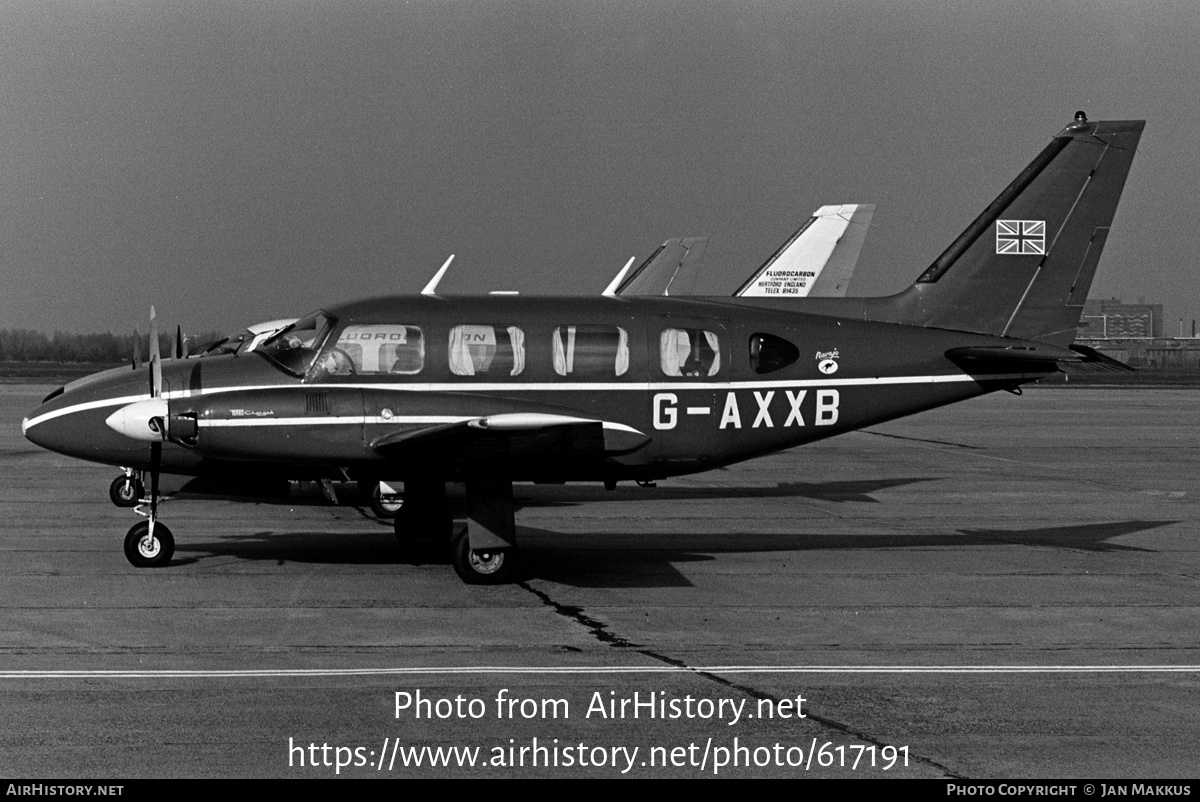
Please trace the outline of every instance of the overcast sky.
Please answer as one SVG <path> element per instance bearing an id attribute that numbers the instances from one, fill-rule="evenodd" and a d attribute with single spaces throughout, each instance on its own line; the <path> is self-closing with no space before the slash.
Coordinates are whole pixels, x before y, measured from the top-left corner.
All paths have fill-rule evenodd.
<path id="1" fill-rule="evenodd" d="M 151 302 L 168 328 L 177 322 L 189 331 L 233 328 L 367 295 L 418 292 L 450 253 L 458 254 L 441 291 L 597 294 L 631 255 L 644 256 L 669 236 L 711 236 L 699 290 L 728 294 L 818 206 L 833 203 L 878 204 L 850 294 L 885 295 L 909 284 L 1081 108 L 1093 119 L 1144 118 L 1149 121 L 1091 295 L 1165 303 L 1170 334 L 1180 318 L 1200 317 L 1200 200 L 1200 5 L 1191 0 L 723 2 L 613 1 L 212 2 L 0 0 L 0 327 L 83 332 L 143 328 Z"/>

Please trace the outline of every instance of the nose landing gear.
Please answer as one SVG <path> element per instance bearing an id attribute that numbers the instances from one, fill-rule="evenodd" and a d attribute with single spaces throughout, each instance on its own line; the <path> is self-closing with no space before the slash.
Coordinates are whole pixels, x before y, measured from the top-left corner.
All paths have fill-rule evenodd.
<path id="1" fill-rule="evenodd" d="M 173 554 L 175 546 L 172 533 L 166 525 L 150 519 L 136 523 L 126 535 L 124 542 L 124 552 L 129 562 L 136 567 L 158 567 L 168 564 Z"/>

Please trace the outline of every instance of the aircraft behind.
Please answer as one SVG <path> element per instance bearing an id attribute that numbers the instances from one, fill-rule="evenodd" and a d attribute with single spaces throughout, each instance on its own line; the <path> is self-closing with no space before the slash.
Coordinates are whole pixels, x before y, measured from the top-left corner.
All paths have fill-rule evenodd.
<path id="1" fill-rule="evenodd" d="M 733 294 L 737 297 L 839 297 L 845 296 L 875 208 L 874 204 L 844 204 L 821 207 Z"/>
<path id="2" fill-rule="evenodd" d="M 158 512 L 160 474 L 212 477 L 243 484 L 295 480 L 404 481 L 405 496 L 394 526 L 401 547 L 419 558 L 448 550 L 455 570 L 466 583 L 497 583 L 519 576 L 513 482 L 649 482 L 720 467 L 995 391 L 1015 391 L 1071 364 L 1120 365 L 1072 342 L 1145 122 L 1089 120 L 1080 112 L 904 292 L 881 298 L 813 297 L 779 294 L 703 298 L 656 295 L 551 298 L 530 296 L 390 296 L 328 306 L 305 315 L 243 356 L 162 360 L 152 313 L 149 364 L 100 373 L 52 392 L 22 423 L 28 440 L 62 454 L 130 469 L 150 481 L 137 512 L 146 517 L 125 534 L 124 555 L 136 566 L 168 565 L 176 542 Z M 451 481 L 465 488 L 465 515 L 455 515 L 445 491 Z"/>
<path id="3" fill-rule="evenodd" d="M 839 297 L 845 295 L 875 208 L 872 204 L 844 204 L 822 206 L 809 218 L 733 293 L 735 297 Z M 602 294 L 609 296 L 684 296 L 693 294 L 708 238 L 692 237 L 667 240 L 630 274 L 632 258 L 617 275 Z"/>

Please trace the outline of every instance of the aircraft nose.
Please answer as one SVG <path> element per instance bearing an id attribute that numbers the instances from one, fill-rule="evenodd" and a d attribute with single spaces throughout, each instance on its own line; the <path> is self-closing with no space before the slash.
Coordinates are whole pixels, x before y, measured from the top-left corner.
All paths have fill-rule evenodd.
<path id="1" fill-rule="evenodd" d="M 114 464 L 132 464 L 146 448 L 146 444 L 122 435 L 105 424 L 105 419 L 114 413 L 114 405 L 101 395 L 68 389 L 65 393 L 56 391 L 22 420 L 22 431 L 26 439 L 38 446 L 65 455 L 89 460 Z"/>
<path id="2" fill-rule="evenodd" d="M 56 415 L 49 408 L 50 404 L 44 403 L 23 419 L 22 424 L 22 434 L 31 442 L 43 448 L 62 453 L 70 441 L 70 433 Z"/>

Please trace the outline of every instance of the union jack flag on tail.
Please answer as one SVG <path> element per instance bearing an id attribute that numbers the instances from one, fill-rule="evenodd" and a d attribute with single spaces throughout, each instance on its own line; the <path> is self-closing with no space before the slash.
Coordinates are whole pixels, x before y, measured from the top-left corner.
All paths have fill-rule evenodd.
<path id="1" fill-rule="evenodd" d="M 996 220 L 996 253 L 1014 255 L 1045 255 L 1045 220 Z"/>

